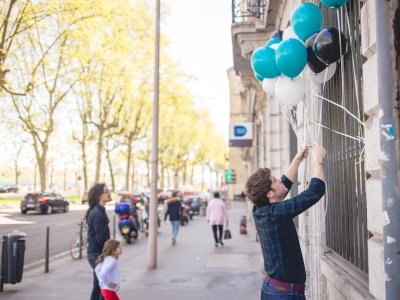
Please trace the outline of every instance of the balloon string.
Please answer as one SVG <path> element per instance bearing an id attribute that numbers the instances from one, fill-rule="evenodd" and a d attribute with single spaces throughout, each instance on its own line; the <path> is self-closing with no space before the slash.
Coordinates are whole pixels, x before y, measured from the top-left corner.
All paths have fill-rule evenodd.
<path id="1" fill-rule="evenodd" d="M 357 111 L 359 119 L 361 117 L 360 102 L 358 90 L 358 81 L 355 70 L 356 70 L 355 65 L 354 52 L 353 54 L 352 47 L 352 37 L 350 24 L 349 17 L 347 9 L 347 6 L 345 6 L 345 13 L 347 24 L 350 42 L 350 47 L 349 52 L 350 50 L 352 60 L 353 74 L 355 89 L 354 88 L 355 91 L 357 107 Z"/>
<path id="2" fill-rule="evenodd" d="M 341 34 L 342 30 L 341 29 L 341 20 L 339 12 L 339 9 L 337 9 L 337 18 L 339 33 L 339 41 L 340 57 L 341 75 L 341 83 L 342 93 L 341 97 L 342 103 L 342 107 L 344 104 L 344 93 L 345 89 L 344 84 L 344 73 L 343 58 L 342 51 Z M 340 13 L 342 10 L 342 8 L 340 8 Z"/>
<path id="3" fill-rule="evenodd" d="M 321 99 L 326 101 L 342 109 L 355 119 L 363 126 L 365 126 L 363 122 L 357 117 L 353 114 L 346 108 L 345 107 L 334 102 L 324 97 L 317 94 L 313 94 L 316 96 Z"/>
<path id="4" fill-rule="evenodd" d="M 364 143 L 364 139 L 360 137 L 354 137 L 338 131 L 331 129 L 330 128 L 325 126 L 320 123 L 313 121 L 311 122 L 313 123 L 324 128 L 329 130 L 333 132 L 346 137 L 357 141 L 360 142 Z"/>

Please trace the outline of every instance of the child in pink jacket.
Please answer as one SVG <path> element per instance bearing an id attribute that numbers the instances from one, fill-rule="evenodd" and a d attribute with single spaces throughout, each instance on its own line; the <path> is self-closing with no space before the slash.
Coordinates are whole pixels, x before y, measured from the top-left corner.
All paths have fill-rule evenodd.
<path id="1" fill-rule="evenodd" d="M 226 205 L 221 198 L 220 200 L 220 196 L 219 192 L 214 192 L 214 199 L 210 201 L 207 207 L 207 220 L 212 226 L 213 233 L 215 241 L 215 247 L 218 247 L 219 243 L 222 247 L 224 245 L 222 241 L 223 226 L 224 222 L 228 220 Z M 217 236 L 217 230 L 219 230 L 219 236 Z"/>

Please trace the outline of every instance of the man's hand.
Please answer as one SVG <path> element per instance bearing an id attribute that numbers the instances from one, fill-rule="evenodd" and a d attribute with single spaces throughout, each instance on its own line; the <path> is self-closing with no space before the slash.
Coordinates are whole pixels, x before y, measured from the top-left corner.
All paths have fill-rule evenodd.
<path id="1" fill-rule="evenodd" d="M 312 154 L 314 163 L 319 164 L 324 164 L 324 161 L 327 153 L 326 149 L 319 145 L 320 144 L 315 144 L 314 148 L 313 146 Z"/>
<path id="2" fill-rule="evenodd" d="M 309 150 L 312 147 L 308 145 L 307 145 L 303 147 L 299 150 L 294 159 L 300 161 L 300 162 L 304 160 L 308 156 Z"/>
<path id="3" fill-rule="evenodd" d="M 295 182 L 295 181 L 297 178 L 297 172 L 300 164 L 308 155 L 308 151 L 309 153 L 310 146 L 306 146 L 302 148 L 301 148 L 296 155 L 292 161 L 288 168 L 284 173 L 284 174 L 291 182 Z"/>
<path id="4" fill-rule="evenodd" d="M 317 144 L 316 143 L 312 150 L 312 154 L 314 163 L 314 167 L 313 176 L 322 180 L 325 181 L 324 164 L 324 160 L 327 153 L 326 149 Z"/>

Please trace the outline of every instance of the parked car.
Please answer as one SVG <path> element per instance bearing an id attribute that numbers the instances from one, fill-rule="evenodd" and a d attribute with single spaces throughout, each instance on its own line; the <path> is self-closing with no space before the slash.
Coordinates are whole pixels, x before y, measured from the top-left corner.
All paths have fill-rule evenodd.
<path id="1" fill-rule="evenodd" d="M 196 196 L 189 196 L 184 199 L 184 203 L 188 206 L 188 209 L 193 211 L 193 214 L 195 214 L 199 215 L 200 213 L 200 208 L 203 202 L 207 201 L 203 198 Z"/>
<path id="2" fill-rule="evenodd" d="M 26 214 L 29 210 L 37 211 L 37 212 L 50 214 L 56 211 L 69 212 L 69 203 L 64 197 L 57 193 L 48 192 L 50 193 L 44 192 L 46 193 L 29 193 L 21 199 L 20 209 L 22 214 Z"/>
<path id="3" fill-rule="evenodd" d="M 0 187 L 0 193 L 17 193 L 18 191 L 18 187 L 14 184 L 10 184 L 8 185 L 4 185 Z"/>

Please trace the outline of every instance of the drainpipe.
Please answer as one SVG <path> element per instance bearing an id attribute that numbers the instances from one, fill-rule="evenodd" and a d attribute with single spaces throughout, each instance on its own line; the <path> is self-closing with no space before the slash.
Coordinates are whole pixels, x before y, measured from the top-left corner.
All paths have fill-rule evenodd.
<path id="1" fill-rule="evenodd" d="M 385 292 L 386 299 L 398 299 L 400 293 L 400 202 L 398 170 L 399 165 L 397 153 L 399 138 L 399 129 L 398 125 L 399 111 L 396 105 L 396 96 L 398 87 L 396 81 L 396 56 L 393 45 L 393 27 L 391 15 L 391 1 L 376 0 L 375 19 L 376 17 L 376 48 L 378 77 L 379 81 L 378 94 L 380 109 L 380 128 L 381 136 L 380 138 L 381 150 L 387 159 L 382 160 L 382 196 L 384 247 Z"/>

